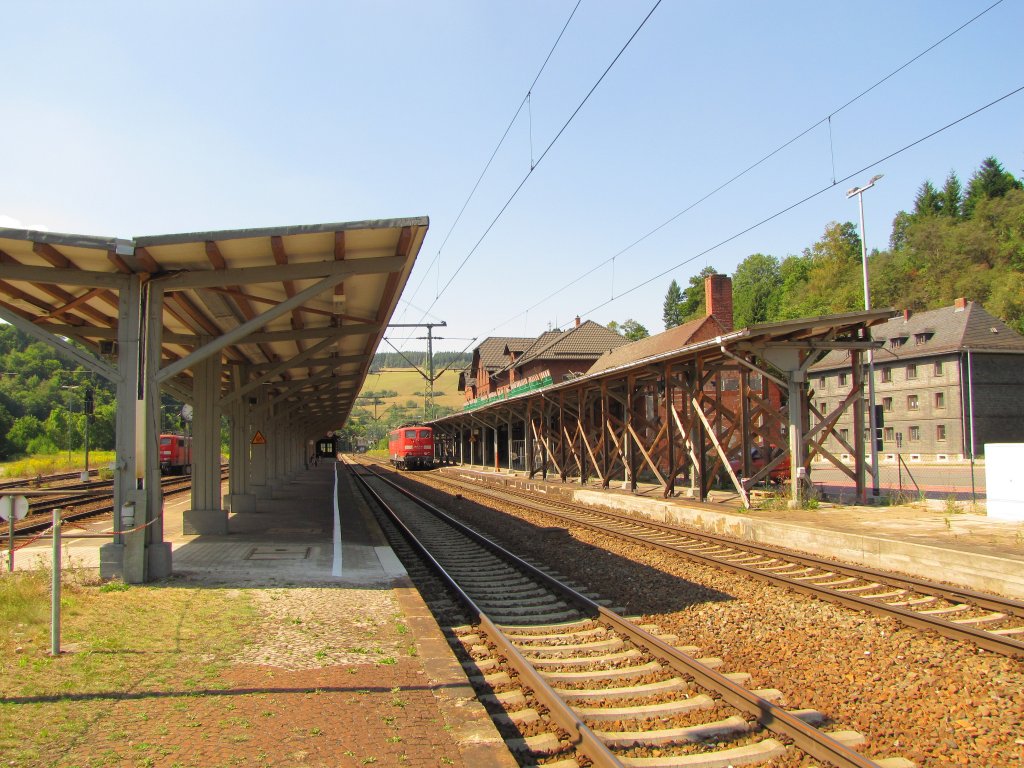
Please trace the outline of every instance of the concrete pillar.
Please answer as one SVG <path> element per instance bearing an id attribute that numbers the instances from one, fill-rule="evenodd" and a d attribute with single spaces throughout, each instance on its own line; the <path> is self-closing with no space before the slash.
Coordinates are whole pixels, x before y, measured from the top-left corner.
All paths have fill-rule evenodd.
<path id="1" fill-rule="evenodd" d="M 221 507 L 220 484 L 220 411 L 218 404 L 220 393 L 221 364 L 219 351 L 193 367 L 193 448 L 191 509 L 185 511 L 183 518 L 184 533 L 190 535 L 202 534 L 223 535 L 228 532 L 227 515 Z M 199 346 L 207 343 L 210 339 L 202 338 Z"/>
<path id="2" fill-rule="evenodd" d="M 172 570 L 171 545 L 163 540 L 162 491 L 159 458 L 159 443 L 161 408 L 159 387 L 156 382 L 156 376 L 160 369 L 161 359 L 163 292 L 158 283 L 150 282 L 146 287 L 145 316 L 143 320 L 145 339 L 143 385 L 135 401 L 137 417 L 136 434 L 143 436 L 141 456 L 137 457 L 136 476 L 142 471 L 142 489 L 135 494 L 135 526 L 146 524 L 146 528 L 125 535 L 124 580 L 132 584 L 168 577 Z"/>
<path id="3" fill-rule="evenodd" d="M 120 531 L 126 528 L 122 519 L 122 510 L 133 498 L 138 486 L 136 471 L 136 421 L 135 404 L 137 399 L 140 344 L 141 281 L 139 275 L 131 275 L 127 286 L 119 291 L 117 358 L 118 372 L 121 378 L 117 386 L 117 405 L 115 425 L 114 511 L 113 515 L 114 531 Z M 111 543 L 103 545 L 100 550 L 100 574 L 103 579 L 124 578 L 124 536 L 116 532 Z"/>
<path id="4" fill-rule="evenodd" d="M 269 498 L 271 493 L 268 483 L 269 469 L 267 456 L 269 435 L 265 390 L 261 387 L 256 392 L 256 405 L 250 408 L 246 432 L 246 454 L 248 458 L 248 491 L 257 498 Z"/>
<path id="5" fill-rule="evenodd" d="M 255 511 L 255 495 L 250 492 L 249 483 L 249 414 L 256 401 L 255 395 L 246 395 L 233 401 L 230 405 L 230 442 L 229 491 L 227 499 L 227 506 L 231 513 L 250 513 Z M 231 379 L 236 389 L 244 385 L 248 378 L 242 366 L 234 365 Z"/>

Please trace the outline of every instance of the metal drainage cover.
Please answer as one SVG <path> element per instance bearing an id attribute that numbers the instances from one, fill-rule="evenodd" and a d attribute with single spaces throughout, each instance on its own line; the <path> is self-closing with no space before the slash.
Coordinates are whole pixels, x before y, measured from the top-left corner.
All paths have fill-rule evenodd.
<path id="1" fill-rule="evenodd" d="M 254 547 L 244 559 L 251 560 L 304 560 L 309 558 L 311 551 L 311 547 L 293 546 L 291 547 L 286 546 L 282 547 Z"/>

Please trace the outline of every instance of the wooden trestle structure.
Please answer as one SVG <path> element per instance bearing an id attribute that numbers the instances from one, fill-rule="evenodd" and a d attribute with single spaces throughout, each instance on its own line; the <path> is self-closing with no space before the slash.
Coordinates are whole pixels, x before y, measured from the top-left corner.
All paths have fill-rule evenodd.
<path id="1" fill-rule="evenodd" d="M 705 500 L 716 481 L 730 484 L 749 508 L 749 489 L 788 463 L 792 504 L 800 504 L 810 479 L 811 461 L 819 454 L 854 480 L 859 498 L 866 498 L 865 405 L 863 353 L 879 345 L 871 340 L 869 328 L 896 314 L 887 309 L 757 325 L 487 405 L 476 410 L 450 415 L 432 422 L 441 458 L 458 463 L 509 470 L 582 483 L 619 484 L 635 492 L 639 483 L 657 483 L 667 498 L 685 486 L 693 498 Z M 839 407 L 824 415 L 813 406 L 807 370 L 831 350 L 848 350 L 851 361 L 851 387 Z M 854 420 L 852 444 L 833 429 L 842 414 L 850 409 L 865 416 Z M 823 446 L 832 435 L 855 460 L 852 470 Z"/>

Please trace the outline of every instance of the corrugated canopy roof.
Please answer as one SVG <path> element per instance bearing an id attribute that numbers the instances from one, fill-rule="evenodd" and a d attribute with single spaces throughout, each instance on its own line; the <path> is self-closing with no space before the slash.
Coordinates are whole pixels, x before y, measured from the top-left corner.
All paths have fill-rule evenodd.
<path id="1" fill-rule="evenodd" d="M 126 240 L 0 228 L 0 309 L 52 333 L 76 340 L 98 352 L 101 342 L 118 339 L 118 290 L 129 274 L 142 274 L 148 285 L 164 290 L 162 366 L 172 368 L 201 344 L 228 334 L 253 320 L 250 332 L 221 351 L 224 369 L 222 392 L 228 391 L 232 365 L 243 366 L 244 376 L 266 378 L 272 391 L 307 404 L 307 413 L 336 413 L 339 426 L 347 416 L 418 253 L 429 224 L 427 217 L 163 235 Z M 177 394 L 186 396 L 191 386 L 189 370 L 180 370 L 168 383 Z M 293 305 L 261 324 L 255 319 L 286 303 Z M 337 283 L 320 293 L 313 286 L 328 277 Z"/>

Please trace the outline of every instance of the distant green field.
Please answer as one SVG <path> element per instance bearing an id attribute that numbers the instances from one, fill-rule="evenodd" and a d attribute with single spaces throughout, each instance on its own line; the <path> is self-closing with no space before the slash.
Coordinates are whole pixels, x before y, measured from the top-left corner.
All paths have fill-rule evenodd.
<path id="1" fill-rule="evenodd" d="M 426 389 L 426 381 L 415 369 L 386 369 L 380 373 L 368 375 L 360 394 L 390 390 L 398 393 L 396 397 L 384 399 L 378 409 L 385 410 L 393 404 L 404 406 L 408 400 L 415 400 L 422 408 L 423 400 L 423 393 Z M 464 401 L 464 394 L 458 391 L 458 371 L 448 370 L 434 383 L 435 403 L 459 409 Z"/>

